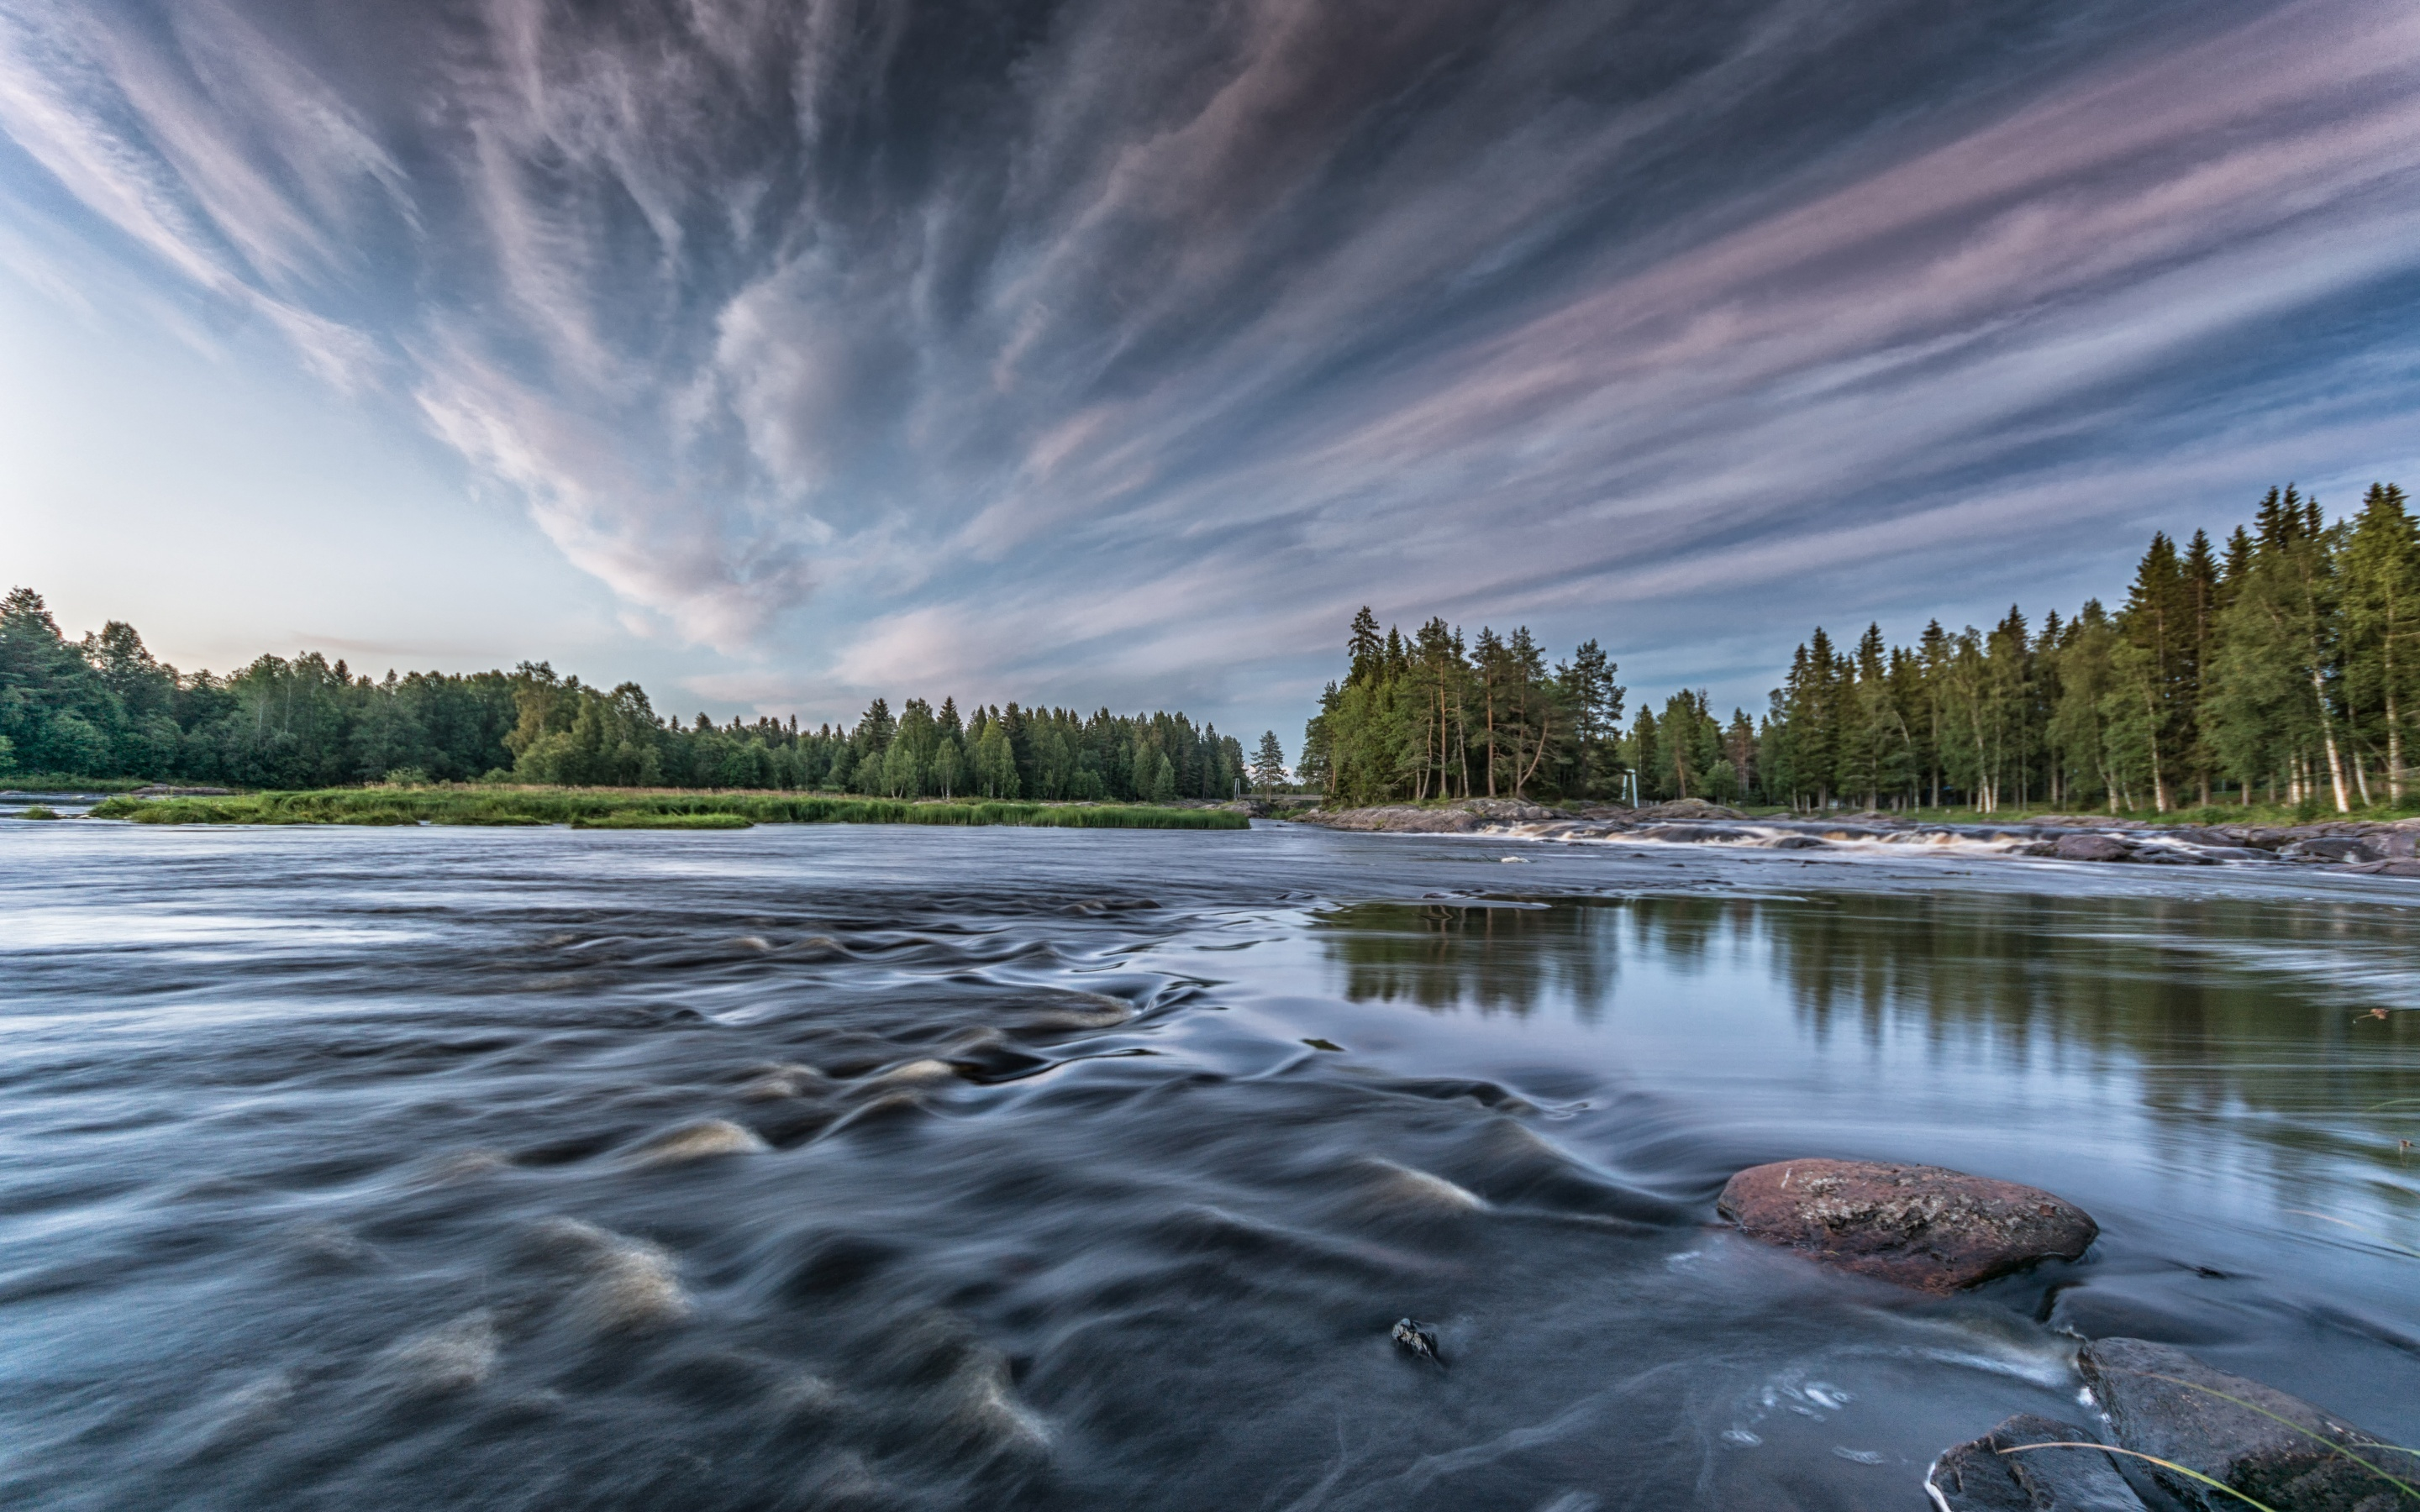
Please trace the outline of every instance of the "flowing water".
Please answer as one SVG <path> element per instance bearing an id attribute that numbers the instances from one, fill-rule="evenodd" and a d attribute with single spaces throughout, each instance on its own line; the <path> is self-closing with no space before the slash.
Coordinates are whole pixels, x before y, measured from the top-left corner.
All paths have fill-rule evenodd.
<path id="1" fill-rule="evenodd" d="M 801 827 L 689 834 L 439 829 L 181 830 L 1 820 L 0 850 L 0 1502 L 14 1507 L 468 1508 L 1919 1508 L 1928 1459 L 2018 1410 L 2075 1416 L 2074 1335 L 2167 1339 L 2412 1443 L 2420 1430 L 2420 885 L 2277 870 L 2152 871 L 1951 856 L 1803 856 L 1361 835 Z M 1829 1273 L 1726 1233 L 1712 1199 L 1740 1165 L 1810 1153 L 1931 1162 L 2050 1187 L 2096 1214 L 2104 1235 L 2088 1257 L 1939 1301 Z M 1405 1314 L 1436 1331 L 1441 1366 L 1388 1342 Z"/>

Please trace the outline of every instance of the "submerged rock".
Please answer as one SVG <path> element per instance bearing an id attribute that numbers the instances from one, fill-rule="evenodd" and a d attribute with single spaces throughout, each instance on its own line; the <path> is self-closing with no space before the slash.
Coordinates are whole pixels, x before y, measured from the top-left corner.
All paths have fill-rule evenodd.
<path id="1" fill-rule="evenodd" d="M 1397 1345 L 1414 1355 L 1439 1365 L 1443 1363 L 1437 1352 L 1435 1335 L 1407 1316 L 1391 1326 L 1390 1336 Z"/>
<path id="2" fill-rule="evenodd" d="M 2050 1257 L 2078 1259 L 2097 1236 L 2097 1224 L 2078 1208 L 2040 1189 L 1931 1166 L 1808 1158 L 1748 1168 L 1731 1177 L 1717 1201 L 1717 1211 L 1752 1239 L 1792 1249 L 1825 1264 L 1944 1295 Z"/>
<path id="3" fill-rule="evenodd" d="M 2020 1414 L 2008 1419 L 1983 1436 L 1945 1452 L 1928 1471 L 1925 1488 L 1941 1512 L 2142 1512 L 2144 1504 L 2118 1472 L 2110 1454 L 2093 1449 L 2062 1447 L 2025 1449 L 2026 1445 L 2099 1443 L 2097 1434 L 2081 1427 L 2031 1414 Z"/>
<path id="4" fill-rule="evenodd" d="M 726 1155 L 765 1152 L 769 1148 L 761 1137 L 743 1126 L 725 1119 L 710 1119 L 676 1127 L 645 1142 L 633 1154 L 633 1163 L 644 1165 L 667 1165 Z"/>
<path id="5" fill-rule="evenodd" d="M 2376 1470 L 2393 1451 L 2378 1439 L 2308 1403 L 2254 1381 L 2214 1369 L 2180 1349 L 2136 1339 L 2110 1337 L 2086 1345 L 2077 1364 L 2122 1447 L 2185 1466 L 2279 1512 L 2395 1512 L 2407 1504 L 2395 1485 Z M 2160 1488 L 2190 1508 L 2225 1512 L 2243 1505 L 2242 1500 L 2147 1461 L 2142 1468 Z M 2395 1456 L 2408 1467 L 2410 1456 Z"/>

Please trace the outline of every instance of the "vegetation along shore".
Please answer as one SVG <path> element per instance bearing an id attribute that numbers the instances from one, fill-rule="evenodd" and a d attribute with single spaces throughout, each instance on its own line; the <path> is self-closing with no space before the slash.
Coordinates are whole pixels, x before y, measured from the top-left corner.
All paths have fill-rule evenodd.
<path id="1" fill-rule="evenodd" d="M 760 824 L 850 823 L 1090 828 L 1233 829 L 1249 827 L 1249 817 L 1237 807 L 1025 803 L 990 800 L 919 801 L 778 795 L 467 786 L 413 788 L 383 787 L 155 798 L 113 796 L 91 810 L 91 817 L 165 825 L 423 825 L 496 826 L 563 825 L 578 828 L 723 829 Z"/>
<path id="2" fill-rule="evenodd" d="M 1681 690 L 1625 724 L 1616 666 L 1592 640 L 1554 666 L 1528 630 L 1464 632 L 1434 618 L 1407 636 L 1362 611 L 1350 629 L 1346 676 L 1328 687 L 1305 733 L 1301 775 L 1338 806 L 1478 799 L 1652 803 L 1688 797 L 1794 810 L 1962 809 L 1985 818 L 2031 810 L 2175 815 L 2189 810 L 2286 810 L 2300 819 L 2420 808 L 2412 764 L 2420 703 L 2420 537 L 2400 487 L 2376 484 L 2351 517 L 2329 521 L 2315 498 L 2273 488 L 2220 548 L 2199 531 L 2183 547 L 2154 535 L 2118 608 L 2089 598 L 2070 617 L 2047 613 L 2037 627 L 2014 606 L 1989 630 L 1928 625 L 1913 646 L 1889 644 L 1877 625 L 1844 650 L 1819 627 L 1797 652 L 1760 718 L 1740 708 L 1721 719 L 1702 691 Z"/>

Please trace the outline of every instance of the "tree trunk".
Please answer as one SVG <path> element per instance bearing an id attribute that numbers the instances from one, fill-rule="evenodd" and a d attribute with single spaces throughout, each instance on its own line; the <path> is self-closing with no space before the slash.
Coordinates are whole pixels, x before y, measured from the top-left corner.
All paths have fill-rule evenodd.
<path id="1" fill-rule="evenodd" d="M 1492 800 L 1496 795 L 1496 748 L 1494 736 L 1493 682 L 1486 687 L 1484 723 L 1486 752 L 1487 795 Z"/>
<path id="2" fill-rule="evenodd" d="M 1551 717 L 1549 714 L 1542 721 L 1536 749 L 1527 770 L 1520 775 L 1515 783 L 1515 798 L 1521 797 L 1527 781 L 1534 775 L 1550 740 Z"/>
<path id="3" fill-rule="evenodd" d="M 2386 669 L 2388 676 L 2384 703 L 2387 730 L 2387 779 L 2390 801 L 2399 803 L 2404 795 L 2405 779 L 2398 705 L 2393 690 L 2393 664 L 2390 651 Z"/>
<path id="4" fill-rule="evenodd" d="M 2316 662 L 2311 670 L 2311 680 L 2318 705 L 2324 749 L 2327 758 L 2336 810 L 2340 813 L 2350 812 L 2350 809 L 2342 759 L 2326 707 L 2323 681 Z"/>

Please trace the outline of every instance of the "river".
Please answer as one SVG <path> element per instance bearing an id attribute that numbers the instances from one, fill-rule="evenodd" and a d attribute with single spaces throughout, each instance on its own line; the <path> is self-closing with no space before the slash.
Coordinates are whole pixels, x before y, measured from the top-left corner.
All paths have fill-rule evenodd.
<path id="1" fill-rule="evenodd" d="M 2019 1410 L 2075 1416 L 2074 1335 L 2160 1338 L 2314 1400 L 2402 1443 L 2420 1438 L 2419 1177 L 2420 885 L 2277 868 L 2127 869 L 1956 856 L 1821 856 L 1342 834 L 1264 824 L 1236 834 L 817 826 L 689 834 L 448 829 L 177 829 L 3 820 L 0 858 L 0 1503 L 24 1508 L 1249 1508 L 1260 1509 L 1922 1508 L 1926 1462 Z M 2095 1214 L 2103 1236 L 2086 1257 L 1939 1301 L 1829 1273 L 1723 1230 L 1712 1199 L 1735 1168 L 1806 1154 L 1930 1162 L 2050 1188 Z M 1438 1334 L 1442 1366 L 1388 1342 L 1406 1314 Z"/>

